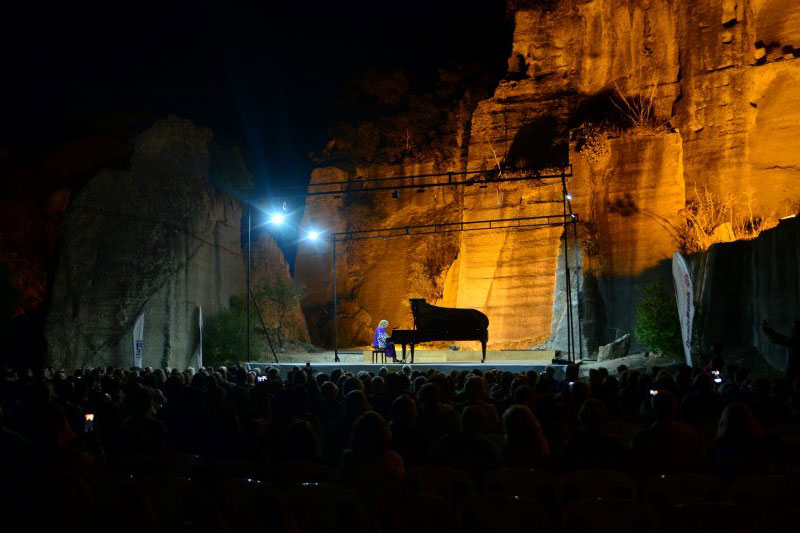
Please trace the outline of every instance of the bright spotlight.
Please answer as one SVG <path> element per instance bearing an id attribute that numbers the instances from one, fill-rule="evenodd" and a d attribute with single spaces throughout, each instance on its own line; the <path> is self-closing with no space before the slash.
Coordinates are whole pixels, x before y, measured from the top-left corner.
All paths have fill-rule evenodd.
<path id="1" fill-rule="evenodd" d="M 319 232 L 313 230 L 308 232 L 308 238 L 313 241 L 317 240 L 319 236 Z"/>
<path id="2" fill-rule="evenodd" d="M 572 198 L 571 194 L 567 194 L 566 197 L 567 200 L 571 200 Z"/>
<path id="3" fill-rule="evenodd" d="M 285 219 L 284 215 L 276 212 L 271 215 L 271 219 L 270 220 L 272 224 L 279 225 L 283 223 Z"/>

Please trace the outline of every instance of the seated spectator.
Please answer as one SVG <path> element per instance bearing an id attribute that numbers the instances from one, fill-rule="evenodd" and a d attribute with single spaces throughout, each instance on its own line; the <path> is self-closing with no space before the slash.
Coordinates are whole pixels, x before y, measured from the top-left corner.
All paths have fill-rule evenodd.
<path id="1" fill-rule="evenodd" d="M 288 429 L 282 459 L 289 461 L 300 461 L 322 463 L 322 449 L 318 435 L 314 431 L 310 423 L 305 420 L 298 420 L 291 424 Z"/>
<path id="2" fill-rule="evenodd" d="M 440 462 L 466 471 L 471 474 L 477 485 L 481 485 L 486 474 L 496 463 L 496 451 L 493 445 L 486 437 L 488 424 L 484 410 L 476 406 L 467 406 L 462 413 L 459 432 L 445 434 L 438 442 L 433 453 Z"/>
<path id="3" fill-rule="evenodd" d="M 452 409 L 441 403 L 441 390 L 438 385 L 431 383 L 427 383 L 420 388 L 419 399 L 421 406 L 417 420 L 417 424 L 420 430 L 428 439 L 432 443 L 445 434 L 457 431 L 459 424 L 459 415 Z"/>
<path id="4" fill-rule="evenodd" d="M 336 418 L 325 430 L 325 456 L 328 463 L 332 466 L 336 465 L 342 450 L 346 448 L 348 442 L 351 437 L 353 426 L 358 418 L 370 409 L 366 396 L 362 390 L 352 390 L 345 397 L 343 413 L 339 414 Z"/>
<path id="5" fill-rule="evenodd" d="M 392 448 L 403 457 L 407 467 L 421 464 L 429 459 L 428 439 L 416 426 L 416 404 L 412 398 L 406 395 L 400 395 L 394 401 L 391 408 L 391 420 L 389 425 L 392 435 Z"/>
<path id="6" fill-rule="evenodd" d="M 742 403 L 732 403 L 725 408 L 720 416 L 717 437 L 714 446 L 714 456 L 715 472 L 717 476 L 726 481 L 730 481 L 740 476 L 770 473 L 776 448 L 773 442 L 766 438 L 763 429 L 751 410 Z"/>
<path id="7" fill-rule="evenodd" d="M 487 392 L 487 381 L 482 377 L 473 375 L 468 378 L 464 385 L 464 393 L 467 401 L 461 407 L 462 411 L 466 406 L 475 406 L 483 410 L 486 416 L 488 432 L 494 432 L 498 431 L 500 427 L 499 418 L 496 407 L 487 401 L 488 397 Z"/>
<path id="8" fill-rule="evenodd" d="M 621 470 L 627 463 L 628 451 L 616 438 L 604 435 L 602 429 L 608 418 L 608 413 L 606 407 L 601 401 L 594 399 L 588 399 L 582 406 L 578 414 L 578 418 L 581 429 L 565 442 L 562 450 L 560 459 L 556 461 L 556 465 L 565 472 L 584 469 L 600 469 Z"/>
<path id="9" fill-rule="evenodd" d="M 719 395 L 714 389 L 714 382 L 712 376 L 706 373 L 700 373 L 693 379 L 691 390 L 683 399 L 681 403 L 681 409 L 682 417 L 686 422 L 691 423 L 699 428 L 704 428 L 711 425 L 715 425 L 718 419 L 721 411 L 722 401 Z"/>
<path id="10" fill-rule="evenodd" d="M 203 455 L 212 458 L 220 458 L 249 457 L 250 453 L 245 440 L 238 417 L 233 406 L 227 400 L 228 392 L 222 386 L 216 386 L 208 391 L 208 417 L 204 425 L 206 432 L 203 449 Z"/>
<path id="11" fill-rule="evenodd" d="M 388 426 L 383 418 L 372 410 L 360 416 L 353 426 L 349 447 L 342 453 L 337 478 L 343 485 L 353 488 L 368 500 L 399 497 L 405 478 L 405 467 L 402 457 L 390 449 L 392 436 Z"/>
<path id="12" fill-rule="evenodd" d="M 514 467 L 544 469 L 548 469 L 550 465 L 550 448 L 536 417 L 527 407 L 519 405 L 513 405 L 503 415 L 502 424 L 504 436 L 504 441 L 499 454 L 499 465 L 506 467 Z"/>
<path id="13" fill-rule="evenodd" d="M 700 443 L 698 433 L 690 426 L 676 422 L 677 403 L 673 393 L 664 390 L 651 397 L 650 404 L 656 420 L 651 426 L 636 433 L 633 439 L 631 449 L 632 468 L 634 473 L 644 479 L 657 475 L 695 471 L 699 467 L 700 457 Z"/>
<path id="14" fill-rule="evenodd" d="M 146 388 L 137 384 L 127 397 L 124 405 L 127 416 L 123 422 L 120 431 L 120 444 L 126 451 L 144 453 L 155 454 L 163 450 L 166 443 L 167 429 L 163 422 L 155 418 L 156 413 L 153 403 L 153 394 Z"/>
<path id="15" fill-rule="evenodd" d="M 77 435 L 70 426 L 65 411 L 59 405 L 51 404 L 43 410 L 40 417 L 37 421 L 37 429 L 31 440 L 31 453 L 35 465 L 39 467 L 39 473 L 47 475 L 62 473 L 83 473 L 96 471 L 102 468 L 102 461 L 78 447 Z"/>

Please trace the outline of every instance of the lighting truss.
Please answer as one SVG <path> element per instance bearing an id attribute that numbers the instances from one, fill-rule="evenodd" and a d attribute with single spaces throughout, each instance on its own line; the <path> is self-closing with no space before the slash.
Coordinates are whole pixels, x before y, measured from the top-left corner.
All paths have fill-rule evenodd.
<path id="1" fill-rule="evenodd" d="M 572 177 L 572 164 L 564 166 L 542 168 L 496 169 L 465 171 L 455 171 L 390 177 L 360 178 L 344 181 L 321 183 L 312 183 L 304 187 L 289 187 L 281 190 L 271 198 L 275 200 L 297 197 L 327 195 L 342 195 L 350 193 L 362 193 L 416 189 L 420 191 L 427 189 L 452 186 L 474 186 L 485 187 L 493 183 L 524 181 L 540 181 L 542 185 L 554 185 L 568 177 Z"/>
<path id="2" fill-rule="evenodd" d="M 335 232 L 331 234 L 331 239 L 335 242 L 359 241 L 368 239 L 397 237 L 417 235 L 485 230 L 517 229 L 562 226 L 566 223 L 577 222 L 577 215 L 545 215 L 539 216 L 446 223 L 402 226 L 389 228 Z"/>

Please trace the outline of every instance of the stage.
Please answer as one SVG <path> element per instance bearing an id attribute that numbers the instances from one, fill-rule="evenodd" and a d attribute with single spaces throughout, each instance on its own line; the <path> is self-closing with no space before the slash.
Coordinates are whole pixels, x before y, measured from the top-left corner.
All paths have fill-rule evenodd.
<path id="1" fill-rule="evenodd" d="M 555 352 L 546 350 L 509 350 L 487 351 L 485 363 L 480 363 L 481 352 L 465 350 L 434 350 L 416 349 L 414 363 L 410 364 L 410 353 L 407 353 L 406 363 L 411 369 L 426 372 L 431 369 L 448 374 L 454 370 L 459 371 L 476 368 L 486 371 L 493 369 L 517 373 L 532 370 L 539 372 L 550 366 L 556 368 L 556 378 L 563 377 L 565 364 L 552 364 Z M 247 368 L 277 367 L 284 377 L 292 368 L 304 366 L 309 361 L 316 371 L 329 373 L 336 368 L 341 368 L 353 373 L 364 371 L 376 373 L 384 366 L 391 371 L 401 371 L 403 363 L 382 362 L 372 363 L 372 350 L 348 349 L 339 352 L 340 362 L 334 362 L 334 351 L 310 353 L 277 353 L 278 363 L 266 361 L 246 363 Z"/>

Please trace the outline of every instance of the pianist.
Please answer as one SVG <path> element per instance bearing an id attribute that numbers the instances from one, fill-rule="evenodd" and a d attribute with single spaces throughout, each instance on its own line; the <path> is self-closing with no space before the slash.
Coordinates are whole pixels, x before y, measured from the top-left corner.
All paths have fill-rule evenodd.
<path id="1" fill-rule="evenodd" d="M 397 362 L 395 349 L 393 343 L 387 341 L 388 337 L 386 330 L 388 326 L 388 320 L 381 320 L 379 323 L 374 335 L 373 346 L 376 349 L 384 350 L 387 357 L 391 357 L 393 362 Z"/>

